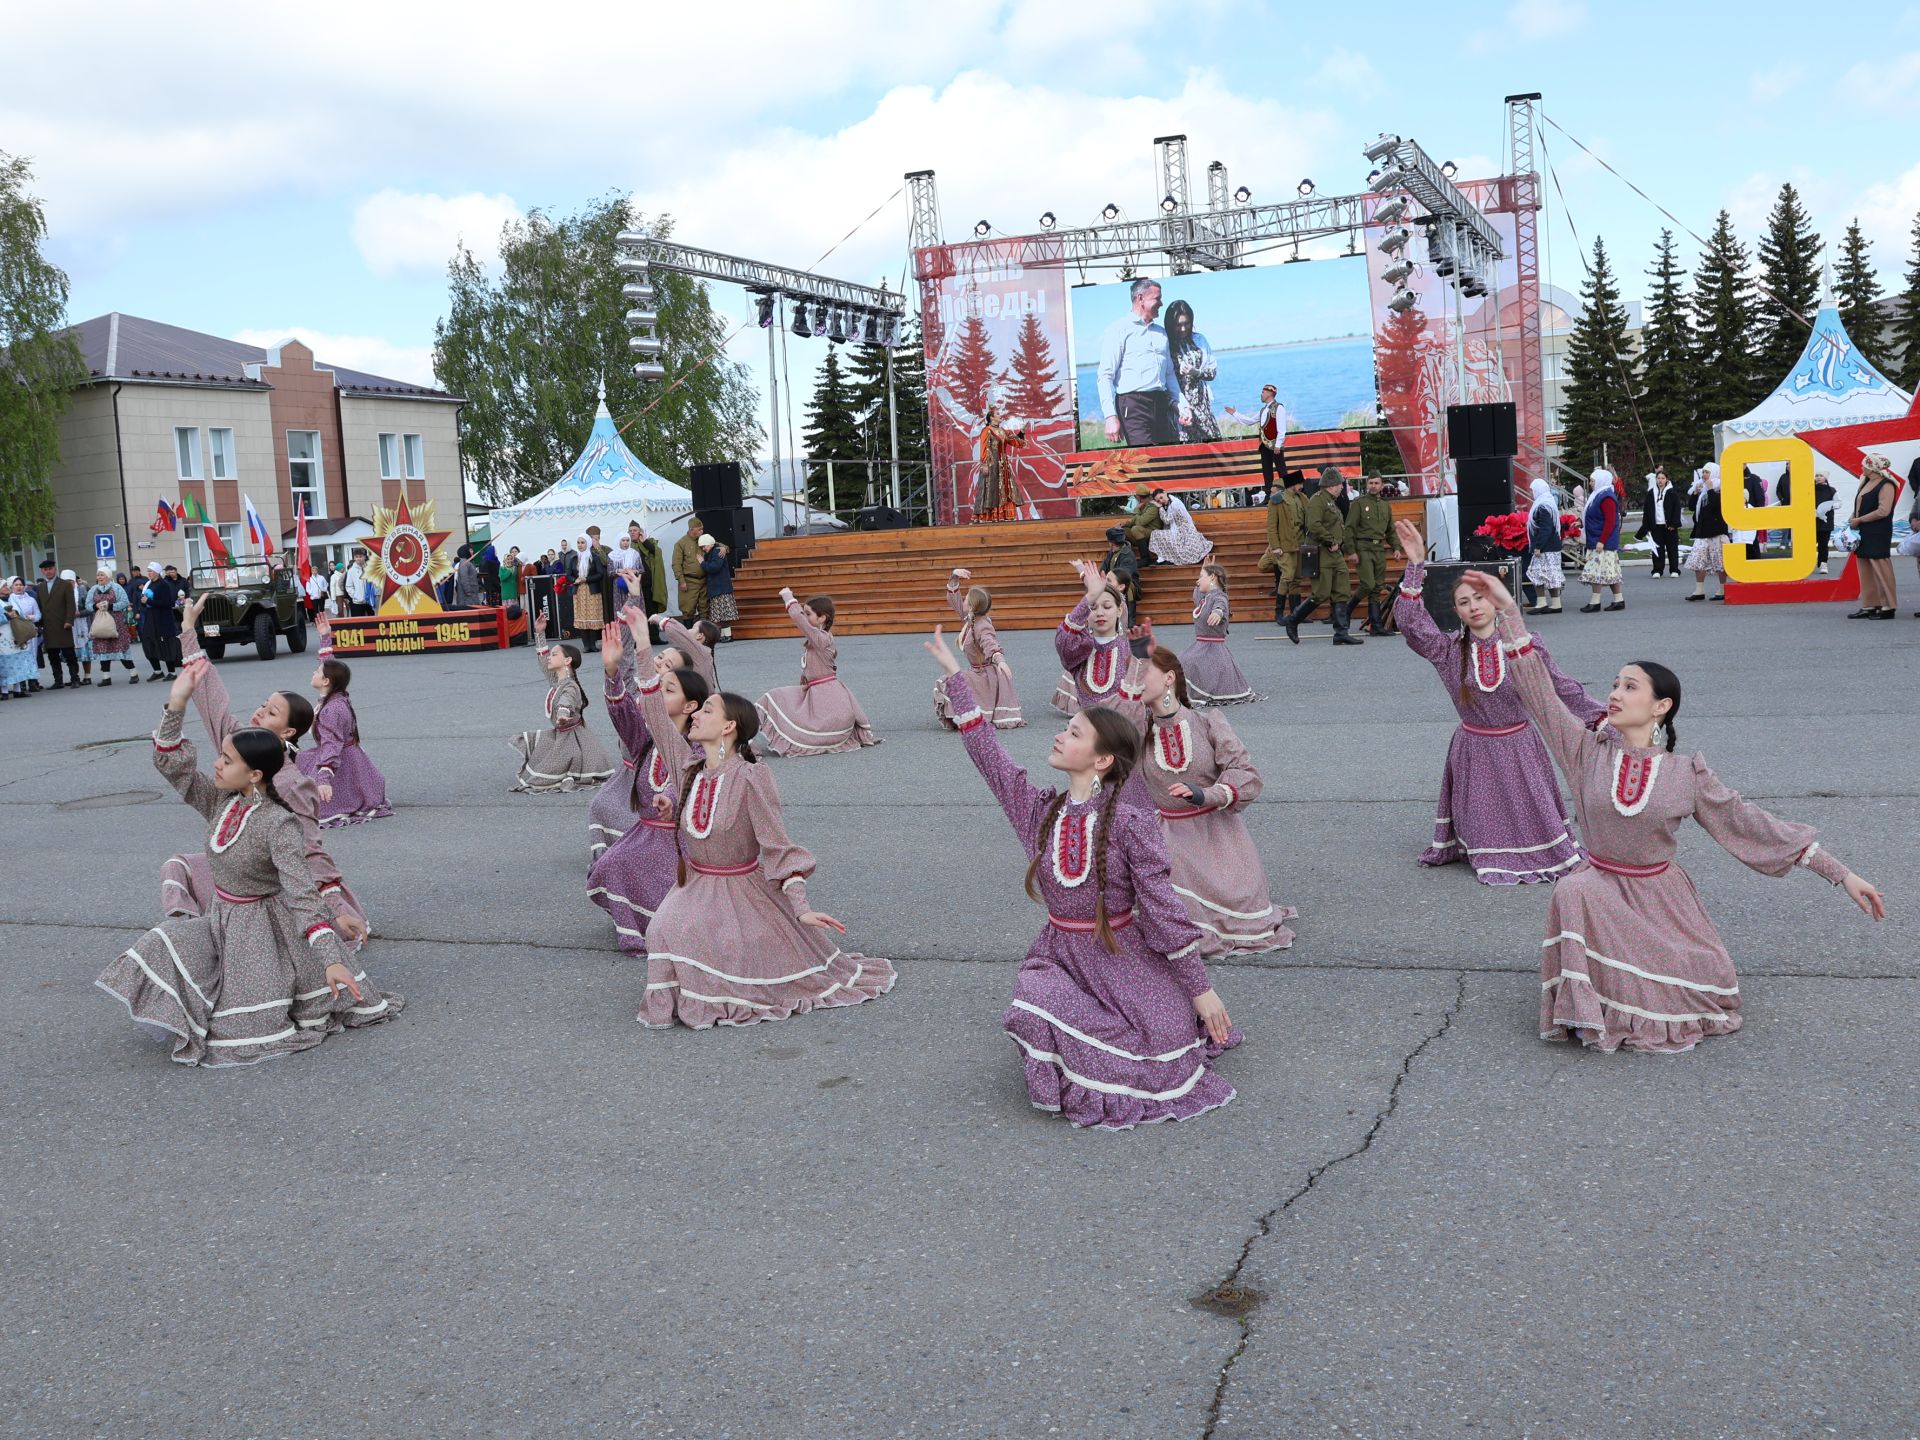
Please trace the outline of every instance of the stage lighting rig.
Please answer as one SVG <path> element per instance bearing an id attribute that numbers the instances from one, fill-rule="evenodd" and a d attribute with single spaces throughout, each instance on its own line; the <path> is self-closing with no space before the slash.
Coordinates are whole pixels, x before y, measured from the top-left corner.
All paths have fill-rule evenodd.
<path id="1" fill-rule="evenodd" d="M 867 314 L 864 319 L 863 336 L 864 342 L 868 344 L 879 344 L 879 318 L 873 314 Z"/>
<path id="2" fill-rule="evenodd" d="M 1378 243 L 1378 247 L 1384 254 L 1397 254 L 1403 251 L 1412 238 L 1411 232 L 1404 226 L 1385 232 Z"/>
<path id="3" fill-rule="evenodd" d="M 625 320 L 631 332 L 628 343 L 630 353 L 640 362 L 633 365 L 633 373 L 637 379 L 652 381 L 664 378 L 665 370 L 657 361 L 664 347 L 657 331 L 659 317 L 656 307 L 657 293 L 651 281 L 650 268 L 644 256 L 622 255 L 618 261 L 618 270 L 628 278 L 622 289 L 623 297 L 636 307 L 626 312 Z"/>
<path id="4" fill-rule="evenodd" d="M 834 343 L 845 343 L 847 336 L 845 313 L 837 309 L 832 312 L 831 317 L 828 338 Z"/>
<path id="5" fill-rule="evenodd" d="M 1396 287 L 1402 286 L 1413 273 L 1416 267 L 1411 260 L 1404 258 L 1381 271 L 1381 278 L 1387 283 Z"/>
<path id="6" fill-rule="evenodd" d="M 1057 222 L 1054 212 L 1048 210 L 1041 215 L 1038 222 L 1042 231 L 1050 231 L 1054 229 Z"/>
<path id="7" fill-rule="evenodd" d="M 1315 182 L 1310 178 L 1303 178 L 1296 187 L 1298 195 L 1303 198 L 1309 197 L 1315 193 Z"/>
<path id="8" fill-rule="evenodd" d="M 1119 205 L 1110 202 L 1104 206 L 1101 212 L 1101 218 L 1108 223 L 1115 221 L 1121 213 Z"/>
<path id="9" fill-rule="evenodd" d="M 791 323 L 791 333 L 798 338 L 811 338 L 814 332 L 809 320 L 809 307 L 806 299 L 802 298 L 794 303 L 794 317 Z"/>
<path id="10" fill-rule="evenodd" d="M 976 238 L 985 238 L 991 233 L 992 225 L 985 219 L 981 219 L 974 225 L 974 234 Z"/>
<path id="11" fill-rule="evenodd" d="M 828 316 L 828 307 L 825 301 L 815 302 L 812 326 L 816 338 L 826 333 Z"/>
<path id="12" fill-rule="evenodd" d="M 1179 203 L 1175 196 L 1170 193 L 1163 197 L 1160 203 L 1160 207 L 1164 213 L 1170 215 L 1176 212 L 1179 207 Z"/>
<path id="13" fill-rule="evenodd" d="M 899 340 L 900 322 L 897 316 L 889 314 L 884 318 L 882 329 L 882 343 L 890 348 L 897 345 Z"/>
<path id="14" fill-rule="evenodd" d="M 1395 196 L 1376 208 L 1372 216 L 1373 223 L 1384 226 L 1396 224 L 1405 214 L 1408 208 L 1408 204 L 1404 196 Z"/>
<path id="15" fill-rule="evenodd" d="M 1440 165 L 1441 174 L 1451 181 L 1458 173 L 1458 167 L 1455 161 L 1449 160 Z"/>
<path id="16" fill-rule="evenodd" d="M 1365 158 L 1371 162 L 1378 162 L 1399 148 L 1402 142 L 1399 135 L 1383 131 L 1374 141 L 1364 148 Z"/>
<path id="17" fill-rule="evenodd" d="M 1373 192 L 1379 194 L 1405 189 L 1409 178 L 1406 172 L 1397 166 L 1389 166 L 1369 178 L 1369 189 Z"/>
<path id="18" fill-rule="evenodd" d="M 1387 308 L 1395 314 L 1401 314 L 1411 309 L 1418 302 L 1413 290 L 1402 288 L 1388 301 Z"/>
<path id="19" fill-rule="evenodd" d="M 767 329 L 772 327 L 775 295 L 771 292 L 752 292 L 755 298 L 757 324 L 759 328 Z"/>

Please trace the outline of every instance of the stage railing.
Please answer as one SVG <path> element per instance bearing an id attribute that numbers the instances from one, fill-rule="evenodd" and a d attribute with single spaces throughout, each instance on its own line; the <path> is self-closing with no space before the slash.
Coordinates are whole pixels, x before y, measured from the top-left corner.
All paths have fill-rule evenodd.
<path id="1" fill-rule="evenodd" d="M 923 462 L 895 462 L 890 459 L 803 459 L 800 463 L 807 476 L 811 507 L 854 525 L 861 511 L 878 504 L 902 513 L 909 525 L 922 526 L 933 524 L 930 466 Z M 824 485 L 824 504 L 819 503 L 820 488 Z"/>

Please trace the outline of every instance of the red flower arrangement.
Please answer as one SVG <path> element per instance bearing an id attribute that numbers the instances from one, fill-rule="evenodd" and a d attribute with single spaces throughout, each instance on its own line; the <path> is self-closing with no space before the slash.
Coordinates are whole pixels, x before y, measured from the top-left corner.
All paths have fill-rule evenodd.
<path id="1" fill-rule="evenodd" d="M 1561 513 L 1560 518 L 1560 530 L 1562 541 L 1573 540 L 1579 540 L 1583 538 L 1582 517 L 1569 513 Z"/>
<path id="2" fill-rule="evenodd" d="M 1510 552 L 1519 552 L 1527 548 L 1528 514 L 1524 510 L 1490 517 L 1474 533 L 1476 537 L 1489 539 L 1503 550 Z"/>

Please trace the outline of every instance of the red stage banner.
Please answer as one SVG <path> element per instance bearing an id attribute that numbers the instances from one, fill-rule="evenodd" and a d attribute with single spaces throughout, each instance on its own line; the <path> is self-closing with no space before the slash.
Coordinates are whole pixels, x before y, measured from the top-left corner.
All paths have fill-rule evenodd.
<path id="1" fill-rule="evenodd" d="M 1265 486 L 1256 439 L 1242 439 L 1207 443 L 1136 447 L 1078 452 L 1067 456 L 1067 489 L 1075 498 L 1086 499 L 1130 494 L 1140 484 L 1181 493 Z M 1316 476 L 1324 466 L 1334 466 L 1351 480 L 1361 474 L 1361 439 L 1357 430 L 1291 433 L 1283 450 L 1287 469 Z"/>
<path id="2" fill-rule="evenodd" d="M 509 629 L 504 608 L 496 607 L 471 610 L 422 612 L 415 615 L 380 615 L 369 617 L 342 617 L 331 620 L 332 654 L 342 659 L 392 654 L 503 649 L 509 644 Z"/>
<path id="3" fill-rule="evenodd" d="M 1026 432 L 1025 444 L 1009 451 L 1011 477 L 1020 494 L 1019 518 L 1071 517 L 1076 509 L 1066 492 L 1065 460 L 1077 445 L 1068 360 L 1067 280 L 1062 266 L 1022 266 L 1019 242 L 987 241 L 920 251 L 918 273 L 925 276 L 922 316 L 930 415 L 929 441 L 935 522 L 960 523 L 973 518 L 977 443 L 990 407 L 1001 426 Z"/>

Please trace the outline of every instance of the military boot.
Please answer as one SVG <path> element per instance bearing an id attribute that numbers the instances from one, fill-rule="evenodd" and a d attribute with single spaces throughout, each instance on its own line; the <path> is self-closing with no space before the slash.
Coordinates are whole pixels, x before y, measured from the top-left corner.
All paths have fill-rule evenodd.
<path id="1" fill-rule="evenodd" d="M 1286 616 L 1283 623 L 1288 638 L 1294 645 L 1299 643 L 1298 626 L 1310 616 L 1317 607 L 1318 602 L 1309 598 L 1303 601 Z"/>
<path id="2" fill-rule="evenodd" d="M 1365 642 L 1349 633 L 1349 617 L 1351 609 L 1350 603 L 1344 603 L 1333 606 L 1334 645 L 1359 645 Z"/>

